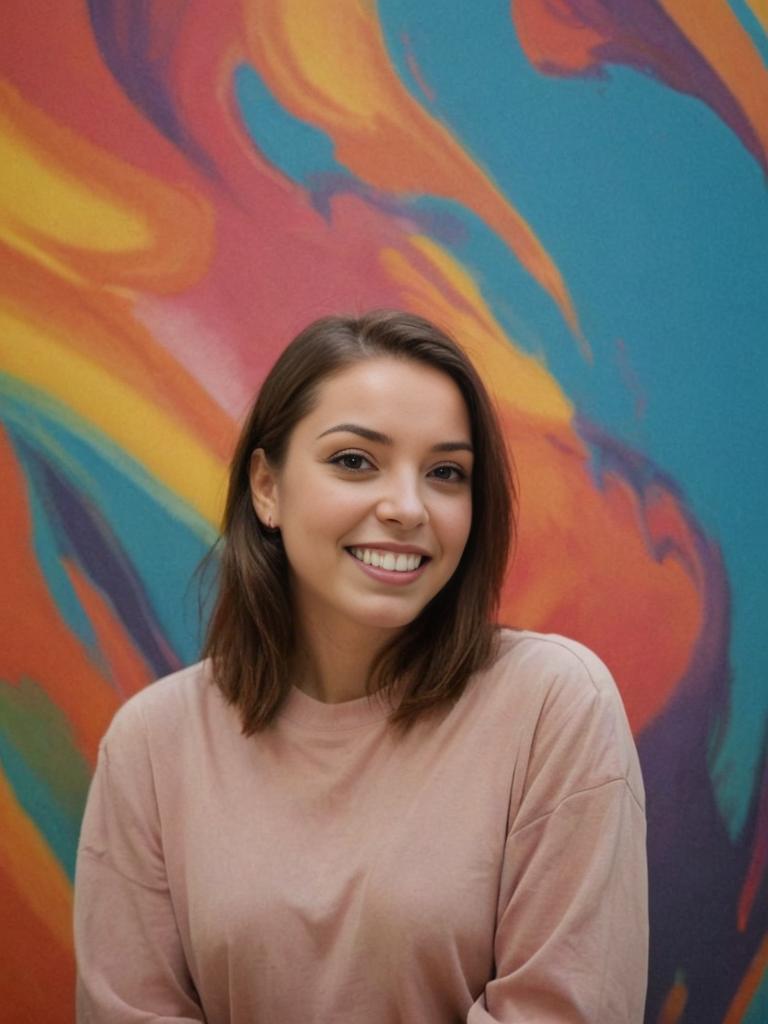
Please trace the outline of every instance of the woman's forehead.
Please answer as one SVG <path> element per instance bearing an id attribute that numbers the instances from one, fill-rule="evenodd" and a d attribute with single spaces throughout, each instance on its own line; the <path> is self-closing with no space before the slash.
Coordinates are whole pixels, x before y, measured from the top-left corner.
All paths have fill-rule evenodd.
<path id="1" fill-rule="evenodd" d="M 312 407 L 306 418 L 313 426 L 327 419 L 337 422 L 361 422 L 365 426 L 377 421 L 402 428 L 414 423 L 431 424 L 436 428 L 447 427 L 469 434 L 470 424 L 465 401 L 455 381 L 447 374 L 433 366 L 412 360 L 382 357 L 356 362 L 323 381 L 318 387 Z"/>

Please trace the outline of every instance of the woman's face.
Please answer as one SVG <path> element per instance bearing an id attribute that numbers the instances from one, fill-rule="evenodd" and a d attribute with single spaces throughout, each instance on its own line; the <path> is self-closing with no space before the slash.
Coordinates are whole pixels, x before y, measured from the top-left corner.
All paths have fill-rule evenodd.
<path id="1" fill-rule="evenodd" d="M 425 364 L 379 356 L 353 365 L 321 384 L 313 410 L 294 427 L 282 469 L 273 473 L 260 451 L 252 458 L 251 481 L 254 505 L 263 522 L 269 517 L 279 527 L 290 568 L 295 611 L 305 632 L 342 637 L 361 628 L 376 631 L 398 630 L 412 621 L 448 581 L 459 564 L 470 530 L 472 513 L 471 488 L 472 455 L 470 421 L 462 395 L 452 378 Z"/>

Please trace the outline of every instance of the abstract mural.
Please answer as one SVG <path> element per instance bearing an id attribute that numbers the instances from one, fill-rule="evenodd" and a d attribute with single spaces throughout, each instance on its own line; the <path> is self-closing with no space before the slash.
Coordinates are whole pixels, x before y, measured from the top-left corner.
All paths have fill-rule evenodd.
<path id="1" fill-rule="evenodd" d="M 496 397 L 521 481 L 521 532 L 501 611 L 506 623 L 571 635 L 596 649 L 616 675 L 640 750 L 648 798 L 652 941 L 647 1020 L 658 1024 L 768 1021 L 768 794 L 764 544 L 768 347 L 768 4 L 763 0 L 493 0 L 482 4 L 395 0 L 86 0 L 36 5 L 7 0 L 0 42 L 0 510 L 0 895 L 7 937 L 0 974 L 0 1018 L 60 1024 L 73 1020 L 72 880 L 79 825 L 99 740 L 117 706 L 152 680 L 197 659 L 205 607 L 192 574 L 217 535 L 229 453 L 248 402 L 280 350 L 306 321 L 327 313 L 400 305 L 449 327 L 469 350 Z"/>

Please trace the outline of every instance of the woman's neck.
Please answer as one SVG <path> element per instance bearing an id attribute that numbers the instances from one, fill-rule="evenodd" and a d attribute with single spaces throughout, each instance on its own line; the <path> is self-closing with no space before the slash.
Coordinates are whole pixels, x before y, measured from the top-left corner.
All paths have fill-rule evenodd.
<path id="1" fill-rule="evenodd" d="M 339 703 L 363 697 L 366 693 L 366 682 L 375 657 L 393 635 L 387 630 L 356 629 L 347 623 L 344 629 L 334 629 L 315 623 L 304 623 L 298 640 L 294 684 L 310 696 L 326 703 Z"/>

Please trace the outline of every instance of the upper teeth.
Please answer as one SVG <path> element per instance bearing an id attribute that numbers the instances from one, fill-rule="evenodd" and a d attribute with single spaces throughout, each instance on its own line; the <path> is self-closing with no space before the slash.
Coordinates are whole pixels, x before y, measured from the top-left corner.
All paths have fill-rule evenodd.
<path id="1" fill-rule="evenodd" d="M 420 564 L 423 556 L 416 554 L 409 554 L 401 553 L 396 555 L 392 552 L 380 551 L 373 549 L 353 547 L 350 552 L 357 558 L 367 564 L 393 571 L 402 572 L 415 570 Z"/>

